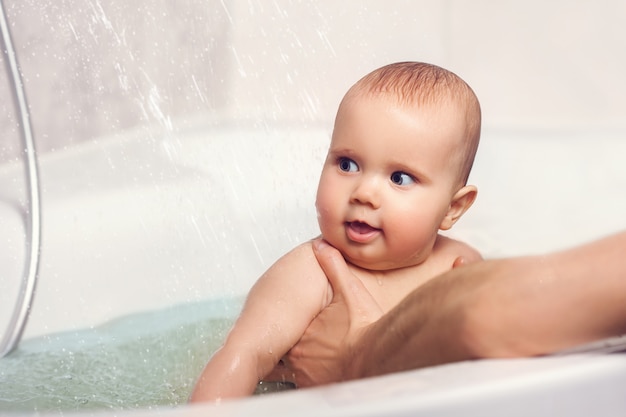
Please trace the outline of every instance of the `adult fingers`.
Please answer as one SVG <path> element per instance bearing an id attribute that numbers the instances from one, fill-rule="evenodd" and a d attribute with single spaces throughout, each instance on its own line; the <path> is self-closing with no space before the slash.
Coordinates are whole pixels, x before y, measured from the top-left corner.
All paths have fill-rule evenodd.
<path id="1" fill-rule="evenodd" d="M 318 261 L 333 289 L 334 294 L 333 298 L 334 302 L 343 301 L 348 309 L 351 325 L 356 327 L 376 321 L 382 315 L 382 311 L 377 303 L 358 277 L 351 272 L 340 252 L 322 239 L 316 239 L 313 243 L 313 250 Z"/>

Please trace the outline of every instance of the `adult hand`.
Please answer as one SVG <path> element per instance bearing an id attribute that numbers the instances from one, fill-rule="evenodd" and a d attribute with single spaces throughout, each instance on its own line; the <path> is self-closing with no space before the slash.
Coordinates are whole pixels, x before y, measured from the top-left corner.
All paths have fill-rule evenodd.
<path id="1" fill-rule="evenodd" d="M 459 258 L 453 270 L 429 281 L 411 293 L 384 316 L 361 282 L 352 274 L 338 252 L 323 242 L 314 243 L 315 253 L 335 292 L 332 304 L 320 313 L 288 356 L 291 368 L 296 371 L 296 380 L 302 387 L 476 358 L 517 357 L 547 354 L 599 339 L 626 334 L 626 265 L 623 255 L 626 248 L 626 231 L 581 246 L 546 255 L 484 261 L 465 266 Z"/>
<path id="2" fill-rule="evenodd" d="M 381 309 L 364 285 L 349 269 L 341 253 L 321 239 L 313 241 L 314 252 L 333 289 L 333 300 L 312 322 L 300 340 L 286 355 L 290 370 L 294 372 L 298 386 L 303 387 L 341 381 L 357 377 L 351 369 L 353 353 L 358 341 L 371 323 L 379 319 L 383 314 Z"/>
<path id="3" fill-rule="evenodd" d="M 340 252 L 320 238 L 313 241 L 313 249 L 317 259 L 333 289 L 333 300 L 311 323 L 300 340 L 287 354 L 285 360 L 289 365 L 289 375 L 294 375 L 298 386 L 304 387 L 358 378 L 364 376 L 365 370 L 370 368 L 360 363 L 360 349 L 370 343 L 365 336 L 368 331 L 372 331 L 376 341 L 374 325 L 383 315 L 382 310 L 362 283 L 350 270 Z M 453 269 L 468 264 L 465 258 L 459 257 L 454 262 Z"/>

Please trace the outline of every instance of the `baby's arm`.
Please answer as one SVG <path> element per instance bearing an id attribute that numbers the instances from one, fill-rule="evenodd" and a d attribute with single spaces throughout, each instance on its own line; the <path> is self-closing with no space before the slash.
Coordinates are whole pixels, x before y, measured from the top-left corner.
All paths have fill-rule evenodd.
<path id="1" fill-rule="evenodd" d="M 197 382 L 191 397 L 191 401 L 212 401 L 252 394 L 259 380 L 272 371 L 280 359 L 300 338 L 311 321 L 328 303 L 332 296 L 330 286 L 312 251 L 311 242 L 299 246 L 278 260 L 256 283 L 251 289 L 241 314 L 229 334 L 224 344 L 211 358 Z"/>

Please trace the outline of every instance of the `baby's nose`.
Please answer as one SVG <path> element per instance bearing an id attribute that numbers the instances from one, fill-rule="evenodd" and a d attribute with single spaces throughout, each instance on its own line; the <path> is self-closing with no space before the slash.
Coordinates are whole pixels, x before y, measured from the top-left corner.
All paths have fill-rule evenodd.
<path id="1" fill-rule="evenodd" d="M 382 183 L 381 185 L 377 177 L 373 176 L 363 176 L 354 189 L 351 196 L 351 202 L 358 204 L 368 205 L 375 209 L 380 208 L 380 194 Z"/>

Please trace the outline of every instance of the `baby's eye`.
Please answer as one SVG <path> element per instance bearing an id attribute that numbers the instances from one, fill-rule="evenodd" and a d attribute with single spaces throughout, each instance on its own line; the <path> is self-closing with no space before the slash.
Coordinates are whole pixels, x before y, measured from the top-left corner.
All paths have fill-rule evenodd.
<path id="1" fill-rule="evenodd" d="M 339 158 L 338 163 L 339 169 L 345 172 L 354 172 L 358 171 L 359 168 L 357 164 L 352 160 L 346 157 L 343 157 Z"/>
<path id="2" fill-rule="evenodd" d="M 397 185 L 407 185 L 411 184 L 415 182 L 414 178 L 410 175 L 406 173 L 398 171 L 393 173 L 392 173 L 390 178 L 393 183 Z"/>

